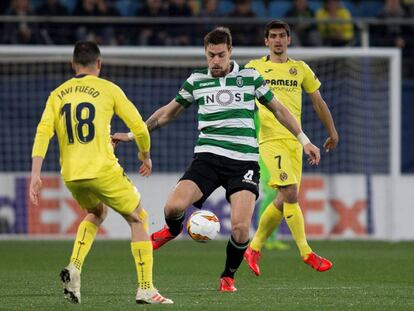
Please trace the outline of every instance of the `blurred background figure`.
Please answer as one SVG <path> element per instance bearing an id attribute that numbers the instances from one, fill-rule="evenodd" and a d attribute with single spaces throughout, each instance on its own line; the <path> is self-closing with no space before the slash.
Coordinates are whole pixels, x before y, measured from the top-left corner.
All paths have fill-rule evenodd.
<path id="1" fill-rule="evenodd" d="M 200 16 L 203 17 L 220 17 L 222 16 L 218 9 L 219 0 L 202 0 L 201 5 Z"/>
<path id="2" fill-rule="evenodd" d="M 49 44 L 54 44 L 58 45 L 63 44 L 68 44 L 72 43 L 73 39 L 72 35 L 71 26 L 67 24 L 63 24 L 59 27 L 52 23 L 44 23 L 40 25 L 40 35 L 44 43 Z M 61 4 L 59 0 L 46 0 L 43 4 L 38 7 L 35 14 L 42 16 L 67 16 L 69 12 L 66 7 Z"/>
<path id="3" fill-rule="evenodd" d="M 136 42 L 134 39 L 133 42 L 139 45 L 165 45 L 168 35 L 165 29 L 162 25 L 156 24 L 141 24 L 136 27 L 138 32 L 136 36 Z M 146 0 L 144 5 L 137 10 L 136 16 L 141 17 L 163 17 L 167 16 L 167 12 L 161 0 Z"/>
<path id="4" fill-rule="evenodd" d="M 262 37 L 258 35 L 257 27 L 253 24 L 235 24 L 231 26 L 233 37 L 233 42 L 235 46 L 244 46 L 257 45 L 262 41 L 257 39 Z M 247 18 L 255 18 L 256 16 L 252 9 L 251 4 L 251 0 L 235 0 L 235 6 L 233 11 L 229 13 L 228 17 Z"/>
<path id="5" fill-rule="evenodd" d="M 181 45 L 185 46 L 190 45 L 191 41 L 191 27 L 185 24 L 174 24 L 168 26 L 168 36 L 167 40 L 165 44 L 174 46 Z M 192 17 L 192 12 L 186 0 L 170 0 L 168 10 L 168 17 Z"/>
<path id="6" fill-rule="evenodd" d="M 0 1 L 0 15 L 5 15 L 6 10 L 10 7 L 11 1 L 12 0 L 4 0 Z"/>
<path id="7" fill-rule="evenodd" d="M 378 25 L 372 27 L 371 37 L 371 41 L 372 45 L 377 46 L 391 46 L 402 48 L 404 48 L 406 44 L 406 40 L 404 34 L 404 30 L 401 25 L 393 24 L 389 24 L 385 25 Z M 405 18 L 407 14 L 402 5 L 400 0 L 386 0 L 384 6 L 383 10 L 378 14 L 377 18 L 384 20 L 395 18 Z"/>
<path id="8" fill-rule="evenodd" d="M 88 23 L 78 25 L 76 36 L 76 40 L 82 40 L 93 41 L 101 45 L 116 45 L 117 42 L 114 29 L 112 25 L 98 24 L 96 25 Z M 96 16 L 120 16 L 119 11 L 115 7 L 111 6 L 104 0 L 78 0 L 77 4 L 74 11 L 74 15 L 77 16 L 89 17 Z"/>
<path id="9" fill-rule="evenodd" d="M 37 44 L 40 42 L 39 37 L 38 25 L 26 22 L 20 22 L 18 23 L 8 23 L 4 26 L 3 39 L 2 41 L 7 44 Z M 23 16 L 34 15 L 31 4 L 29 0 L 13 0 L 8 8 L 5 13 L 7 15 Z"/>
<path id="10" fill-rule="evenodd" d="M 320 35 L 315 24 L 309 23 L 306 19 L 311 19 L 315 17 L 314 12 L 310 8 L 307 0 L 294 0 L 292 5 L 290 9 L 286 12 L 286 17 L 291 18 L 296 18 L 300 20 L 292 26 L 292 32 L 291 36 L 292 40 L 292 45 L 299 46 L 318 46 L 322 45 L 322 40 Z"/>
<path id="11" fill-rule="evenodd" d="M 187 4 L 191 12 L 191 15 L 192 17 L 196 17 L 200 15 L 201 8 L 200 1 L 198 0 L 187 0 Z"/>
<path id="12" fill-rule="evenodd" d="M 338 0 L 324 0 L 324 5 L 316 13 L 316 19 L 320 22 L 318 25 L 318 29 L 322 37 L 323 44 L 329 46 L 341 46 L 352 45 L 354 42 L 354 31 L 352 23 L 345 23 L 341 22 L 335 23 L 324 23 L 324 21 L 332 19 L 340 21 L 351 21 L 352 17 L 348 9 L 342 6 L 341 2 Z"/>
<path id="13" fill-rule="evenodd" d="M 37 8 L 36 13 L 37 15 L 52 16 L 64 16 L 68 15 L 68 11 L 66 7 L 65 6 L 61 4 L 59 0 L 45 0 L 42 5 L 41 5 Z"/>
<path id="14" fill-rule="evenodd" d="M 371 46 L 385 46 L 401 48 L 403 55 L 403 75 L 407 75 L 413 72 L 414 68 L 414 35 L 413 37 L 414 30 L 414 26 L 410 25 L 405 26 L 394 23 L 390 23 L 386 24 L 373 26 L 370 33 L 371 37 Z M 400 0 L 386 0 L 382 11 L 377 15 L 378 19 L 383 20 L 409 18 L 414 18 L 414 2 L 407 1 L 404 7 Z"/>
<path id="15" fill-rule="evenodd" d="M 220 0 L 202 0 L 200 10 L 199 16 L 206 18 L 213 18 L 222 17 L 222 15 L 219 11 L 218 5 Z M 196 26 L 197 30 L 197 34 L 192 39 L 193 45 L 203 45 L 203 40 L 204 34 L 221 25 L 218 24 L 208 23 L 204 23 Z"/>

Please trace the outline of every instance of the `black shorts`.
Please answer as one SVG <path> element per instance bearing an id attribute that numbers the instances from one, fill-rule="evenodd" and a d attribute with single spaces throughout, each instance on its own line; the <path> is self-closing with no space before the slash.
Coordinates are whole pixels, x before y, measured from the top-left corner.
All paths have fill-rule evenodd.
<path id="1" fill-rule="evenodd" d="M 226 198 L 228 202 L 232 194 L 241 190 L 248 190 L 255 194 L 257 199 L 259 195 L 259 189 L 260 171 L 258 163 L 254 161 L 246 161 L 236 160 L 210 153 L 196 153 L 190 166 L 180 180 L 190 180 L 197 184 L 203 194 L 202 198 L 192 205 L 200 208 L 214 190 L 221 186 L 226 190 Z"/>

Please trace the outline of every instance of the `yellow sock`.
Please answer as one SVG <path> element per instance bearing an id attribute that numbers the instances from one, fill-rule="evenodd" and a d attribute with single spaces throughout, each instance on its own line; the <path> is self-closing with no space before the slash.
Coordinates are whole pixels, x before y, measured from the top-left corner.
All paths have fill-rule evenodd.
<path id="1" fill-rule="evenodd" d="M 298 203 L 288 203 L 284 202 L 284 216 L 286 221 L 288 225 L 302 257 L 306 257 L 312 251 L 307 242 L 306 238 L 304 222 L 304 218 L 302 212 Z"/>
<path id="2" fill-rule="evenodd" d="M 77 231 L 77 235 L 75 240 L 71 257 L 70 261 L 75 267 L 81 271 L 85 259 L 92 245 L 96 235 L 98 228 L 95 224 L 89 221 L 82 221 L 79 226 Z"/>
<path id="3" fill-rule="evenodd" d="M 275 207 L 272 201 L 267 207 L 260 218 L 258 227 L 250 245 L 251 248 L 256 251 L 260 251 L 268 238 L 271 234 L 280 224 L 283 218 L 283 213 Z"/>
<path id="4" fill-rule="evenodd" d="M 138 287 L 142 289 L 154 289 L 152 276 L 153 264 L 153 250 L 152 245 L 150 241 L 140 241 L 138 242 L 131 242 L 131 250 L 135 261 L 137 273 Z"/>

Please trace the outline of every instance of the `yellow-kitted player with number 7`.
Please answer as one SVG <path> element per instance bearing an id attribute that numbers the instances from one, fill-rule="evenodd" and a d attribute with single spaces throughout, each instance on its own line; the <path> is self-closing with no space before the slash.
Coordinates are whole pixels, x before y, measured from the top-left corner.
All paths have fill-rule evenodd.
<path id="1" fill-rule="evenodd" d="M 268 186 L 279 190 L 276 198 L 267 206 L 260 219 L 257 231 L 244 256 L 250 268 L 256 275 L 260 275 L 259 262 L 261 249 L 269 236 L 280 224 L 284 217 L 295 241 L 304 262 L 320 272 L 329 270 L 333 265 L 330 261 L 314 253 L 308 244 L 305 233 L 304 219 L 298 201 L 298 193 L 302 172 L 302 146 L 291 133 L 284 127 L 265 109 L 257 104 L 260 123 L 259 146 L 260 156 L 270 175 Z M 328 107 L 319 92 L 320 82 L 309 66 L 305 62 L 288 58 L 287 51 L 290 41 L 290 27 L 284 22 L 276 19 L 267 24 L 265 31 L 265 43 L 269 50 L 269 55 L 249 62 L 246 67 L 256 69 L 263 77 L 267 84 L 274 94 L 287 108 L 299 124 L 301 123 L 302 103 L 302 89 L 309 95 L 315 111 L 327 130 L 329 135 L 323 147 L 328 151 L 335 148 L 338 142 L 338 135 Z"/>

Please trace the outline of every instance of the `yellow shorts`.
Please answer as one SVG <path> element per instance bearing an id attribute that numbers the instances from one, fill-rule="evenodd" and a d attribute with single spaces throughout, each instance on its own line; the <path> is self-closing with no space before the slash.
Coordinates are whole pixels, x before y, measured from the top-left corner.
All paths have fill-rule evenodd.
<path id="1" fill-rule="evenodd" d="M 280 186 L 285 186 L 295 184 L 300 185 L 302 172 L 302 161 L 303 147 L 298 141 L 291 139 L 281 139 L 279 140 L 275 140 L 267 141 L 259 145 L 259 149 L 260 155 L 269 172 L 270 177 L 268 183 L 269 187 L 276 188 Z"/>
<path id="2" fill-rule="evenodd" d="M 113 173 L 100 177 L 92 179 L 71 181 L 65 183 L 75 199 L 81 207 L 81 208 L 89 210 L 93 209 L 101 202 L 123 215 L 130 215 L 138 206 L 140 202 L 141 196 L 137 189 L 134 185 L 124 173 L 122 169 L 120 169 Z"/>

